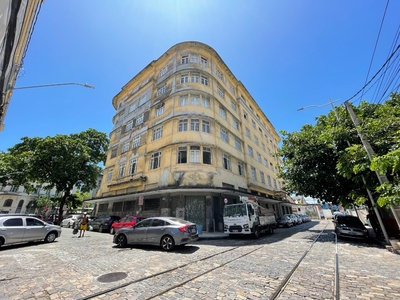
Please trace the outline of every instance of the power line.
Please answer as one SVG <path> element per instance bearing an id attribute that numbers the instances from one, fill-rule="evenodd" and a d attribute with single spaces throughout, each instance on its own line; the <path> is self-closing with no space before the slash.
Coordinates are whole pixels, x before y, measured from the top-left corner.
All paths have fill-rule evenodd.
<path id="1" fill-rule="evenodd" d="M 375 44 L 373 52 L 370 63 L 367 74 L 365 81 L 365 83 L 367 82 L 369 75 L 373 60 L 380 36 L 381 30 L 383 26 L 384 21 L 386 14 L 386 13 L 389 3 L 390 0 L 388 0 L 386 4 L 385 10 L 383 15 L 381 23 L 378 34 Z M 364 90 L 360 98 L 361 99 L 363 97 L 364 93 Z"/>

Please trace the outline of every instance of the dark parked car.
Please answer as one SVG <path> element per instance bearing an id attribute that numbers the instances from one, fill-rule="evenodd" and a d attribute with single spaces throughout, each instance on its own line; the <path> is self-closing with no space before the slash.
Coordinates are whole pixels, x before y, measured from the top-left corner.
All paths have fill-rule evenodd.
<path id="1" fill-rule="evenodd" d="M 94 231 L 105 232 L 110 232 L 111 227 L 112 225 L 115 221 L 119 221 L 121 219 L 119 216 L 104 214 L 103 215 L 99 215 L 99 216 L 90 221 L 90 225 L 91 225 Z"/>
<path id="2" fill-rule="evenodd" d="M 152 218 L 148 218 L 140 222 L 133 226 L 119 229 L 117 233 L 114 235 L 113 242 L 119 247 L 124 247 L 129 244 L 143 244 L 160 246 L 163 250 L 168 251 L 172 250 L 176 245 L 185 245 L 188 243 L 198 240 L 198 234 L 196 224 L 185 220 L 173 217 L 156 217 Z"/>
<path id="3" fill-rule="evenodd" d="M 369 235 L 368 231 L 359 218 L 355 216 L 347 215 L 336 215 L 333 221 L 335 225 L 335 231 L 338 237 L 346 237 L 360 239 L 368 239 Z"/>

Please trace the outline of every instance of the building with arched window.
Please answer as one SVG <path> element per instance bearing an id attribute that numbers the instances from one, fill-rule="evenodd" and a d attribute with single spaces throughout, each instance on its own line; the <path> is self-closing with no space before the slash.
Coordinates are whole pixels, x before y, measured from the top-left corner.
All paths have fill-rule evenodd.
<path id="1" fill-rule="evenodd" d="M 178 216 L 197 223 L 207 230 L 221 230 L 223 225 L 222 212 L 224 203 L 234 203 L 239 201 L 239 196 L 255 196 L 278 215 L 282 214 L 281 204 L 291 207 L 282 188 L 284 183 L 277 176 L 280 160 L 275 156 L 280 139 L 275 129 L 265 114 L 244 86 L 233 74 L 215 50 L 205 44 L 197 42 L 183 42 L 172 47 L 159 58 L 149 64 L 124 86 L 111 102 L 117 112 L 113 118 L 113 129 L 110 135 L 110 144 L 102 183 L 96 199 L 88 201 L 97 204 L 95 213 L 130 214 L 139 214 L 145 216 Z"/>

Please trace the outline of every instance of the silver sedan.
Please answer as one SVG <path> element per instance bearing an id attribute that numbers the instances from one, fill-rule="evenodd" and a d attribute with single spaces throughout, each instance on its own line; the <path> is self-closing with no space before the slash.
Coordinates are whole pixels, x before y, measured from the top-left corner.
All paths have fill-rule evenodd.
<path id="1" fill-rule="evenodd" d="M 172 250 L 176 245 L 185 245 L 191 242 L 198 240 L 198 234 L 196 224 L 185 220 L 173 217 L 156 217 L 152 218 L 148 218 L 130 227 L 122 228 L 114 235 L 113 242 L 119 247 L 124 247 L 130 244 L 155 245 L 160 246 L 163 250 L 168 251 Z"/>
<path id="2" fill-rule="evenodd" d="M 37 218 L 26 215 L 20 214 L 4 214 L 0 216 L 0 246 L 5 245 L 15 244 L 27 242 L 42 241 L 48 242 L 48 243 L 52 242 L 61 235 L 61 227 L 55 225 L 49 224 Z"/>

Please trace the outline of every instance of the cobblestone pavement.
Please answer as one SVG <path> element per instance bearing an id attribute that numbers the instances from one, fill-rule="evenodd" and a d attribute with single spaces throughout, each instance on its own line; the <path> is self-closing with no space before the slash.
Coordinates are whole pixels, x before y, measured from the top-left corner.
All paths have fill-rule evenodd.
<path id="1" fill-rule="evenodd" d="M 276 230 L 274 235 L 264 236 L 258 240 L 243 238 L 212 240 L 202 240 L 167 253 L 156 247 L 139 246 L 121 249 L 113 247 L 111 235 L 97 232 L 87 232 L 85 237 L 78 239 L 70 229 L 64 228 L 61 237 L 51 244 L 40 243 L 0 248 L 0 299 L 184 299 L 268 299 L 273 295 L 284 279 L 308 249 L 308 254 L 296 270 L 283 291 L 276 299 L 333 299 L 335 272 L 334 272 L 336 248 L 332 222 L 322 221 L 303 224 L 292 228 Z M 340 240 L 337 247 L 339 257 L 340 299 L 400 299 L 400 256 L 392 253 L 374 244 L 344 240 Z M 326 228 L 314 246 L 309 247 L 324 227 Z"/>

